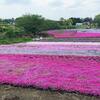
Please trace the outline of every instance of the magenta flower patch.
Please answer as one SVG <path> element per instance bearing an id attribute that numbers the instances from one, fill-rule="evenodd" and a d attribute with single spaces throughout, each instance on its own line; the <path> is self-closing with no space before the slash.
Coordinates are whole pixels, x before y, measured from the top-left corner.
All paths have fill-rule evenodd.
<path id="1" fill-rule="evenodd" d="M 16 54 L 18 55 L 11 54 L 13 55 L 5 54 L 1 54 L 0 57 L 0 83 L 7 83 L 17 85 L 30 86 L 30 85 L 46 89 L 50 88 L 54 89 L 57 89 L 69 91 L 78 91 L 81 93 L 85 93 L 89 94 L 100 95 L 100 57 L 98 56 L 60 56 L 50 55 L 52 56 L 44 55 L 23 55 L 25 54 L 20 55 Z"/>
<path id="2" fill-rule="evenodd" d="M 48 34 L 51 35 L 56 38 L 87 38 L 85 37 L 90 38 L 94 38 L 92 37 L 100 38 L 100 32 L 82 32 L 76 31 L 78 32 L 73 31 L 69 31 L 65 30 L 62 31 L 58 30 L 52 30 L 48 31 Z"/>

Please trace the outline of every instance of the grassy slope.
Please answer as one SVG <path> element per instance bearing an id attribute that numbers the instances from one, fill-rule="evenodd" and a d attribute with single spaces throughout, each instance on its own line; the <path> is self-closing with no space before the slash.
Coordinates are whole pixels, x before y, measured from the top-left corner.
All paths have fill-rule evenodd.
<path id="1" fill-rule="evenodd" d="M 25 42 L 32 41 L 32 38 L 26 37 L 24 38 L 20 37 L 22 38 L 18 37 L 20 38 L 4 38 L 0 39 L 0 44 L 9 44 L 16 43 Z"/>

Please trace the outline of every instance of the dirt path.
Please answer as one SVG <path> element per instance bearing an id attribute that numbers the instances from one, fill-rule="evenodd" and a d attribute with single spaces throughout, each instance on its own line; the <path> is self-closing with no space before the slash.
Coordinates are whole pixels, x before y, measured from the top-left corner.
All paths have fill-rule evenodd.
<path id="1" fill-rule="evenodd" d="M 33 88 L 27 88 L 15 87 L 7 85 L 1 85 L 0 88 L 0 100 L 100 100 L 100 97 L 88 96 L 80 94 L 72 93 L 63 92 L 63 93 L 61 92 L 57 92 L 51 91 L 47 90 L 49 91 L 35 89 Z"/>

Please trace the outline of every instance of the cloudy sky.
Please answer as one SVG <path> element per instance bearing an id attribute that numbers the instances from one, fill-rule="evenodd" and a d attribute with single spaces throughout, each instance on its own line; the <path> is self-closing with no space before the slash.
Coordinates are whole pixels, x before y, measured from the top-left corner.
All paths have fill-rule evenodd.
<path id="1" fill-rule="evenodd" d="M 0 0 L 0 18 L 10 18 L 15 17 L 15 18 L 24 14 L 38 14 L 50 19 L 53 19 L 57 20 L 61 17 L 67 18 L 72 17 L 83 17 L 83 18 L 88 16 L 89 17 L 93 17 L 98 14 L 100 14 L 100 0 Z"/>

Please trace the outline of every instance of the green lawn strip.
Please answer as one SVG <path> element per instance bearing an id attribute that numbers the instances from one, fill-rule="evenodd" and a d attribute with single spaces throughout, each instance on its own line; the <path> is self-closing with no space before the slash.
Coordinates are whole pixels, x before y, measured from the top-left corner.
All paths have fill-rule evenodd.
<path id="1" fill-rule="evenodd" d="M 17 38 L 1 38 L 0 40 L 0 44 L 10 44 L 15 43 L 28 42 L 32 41 L 33 38 L 27 37 L 24 38 L 22 37 L 23 38 L 19 37 Z"/>

